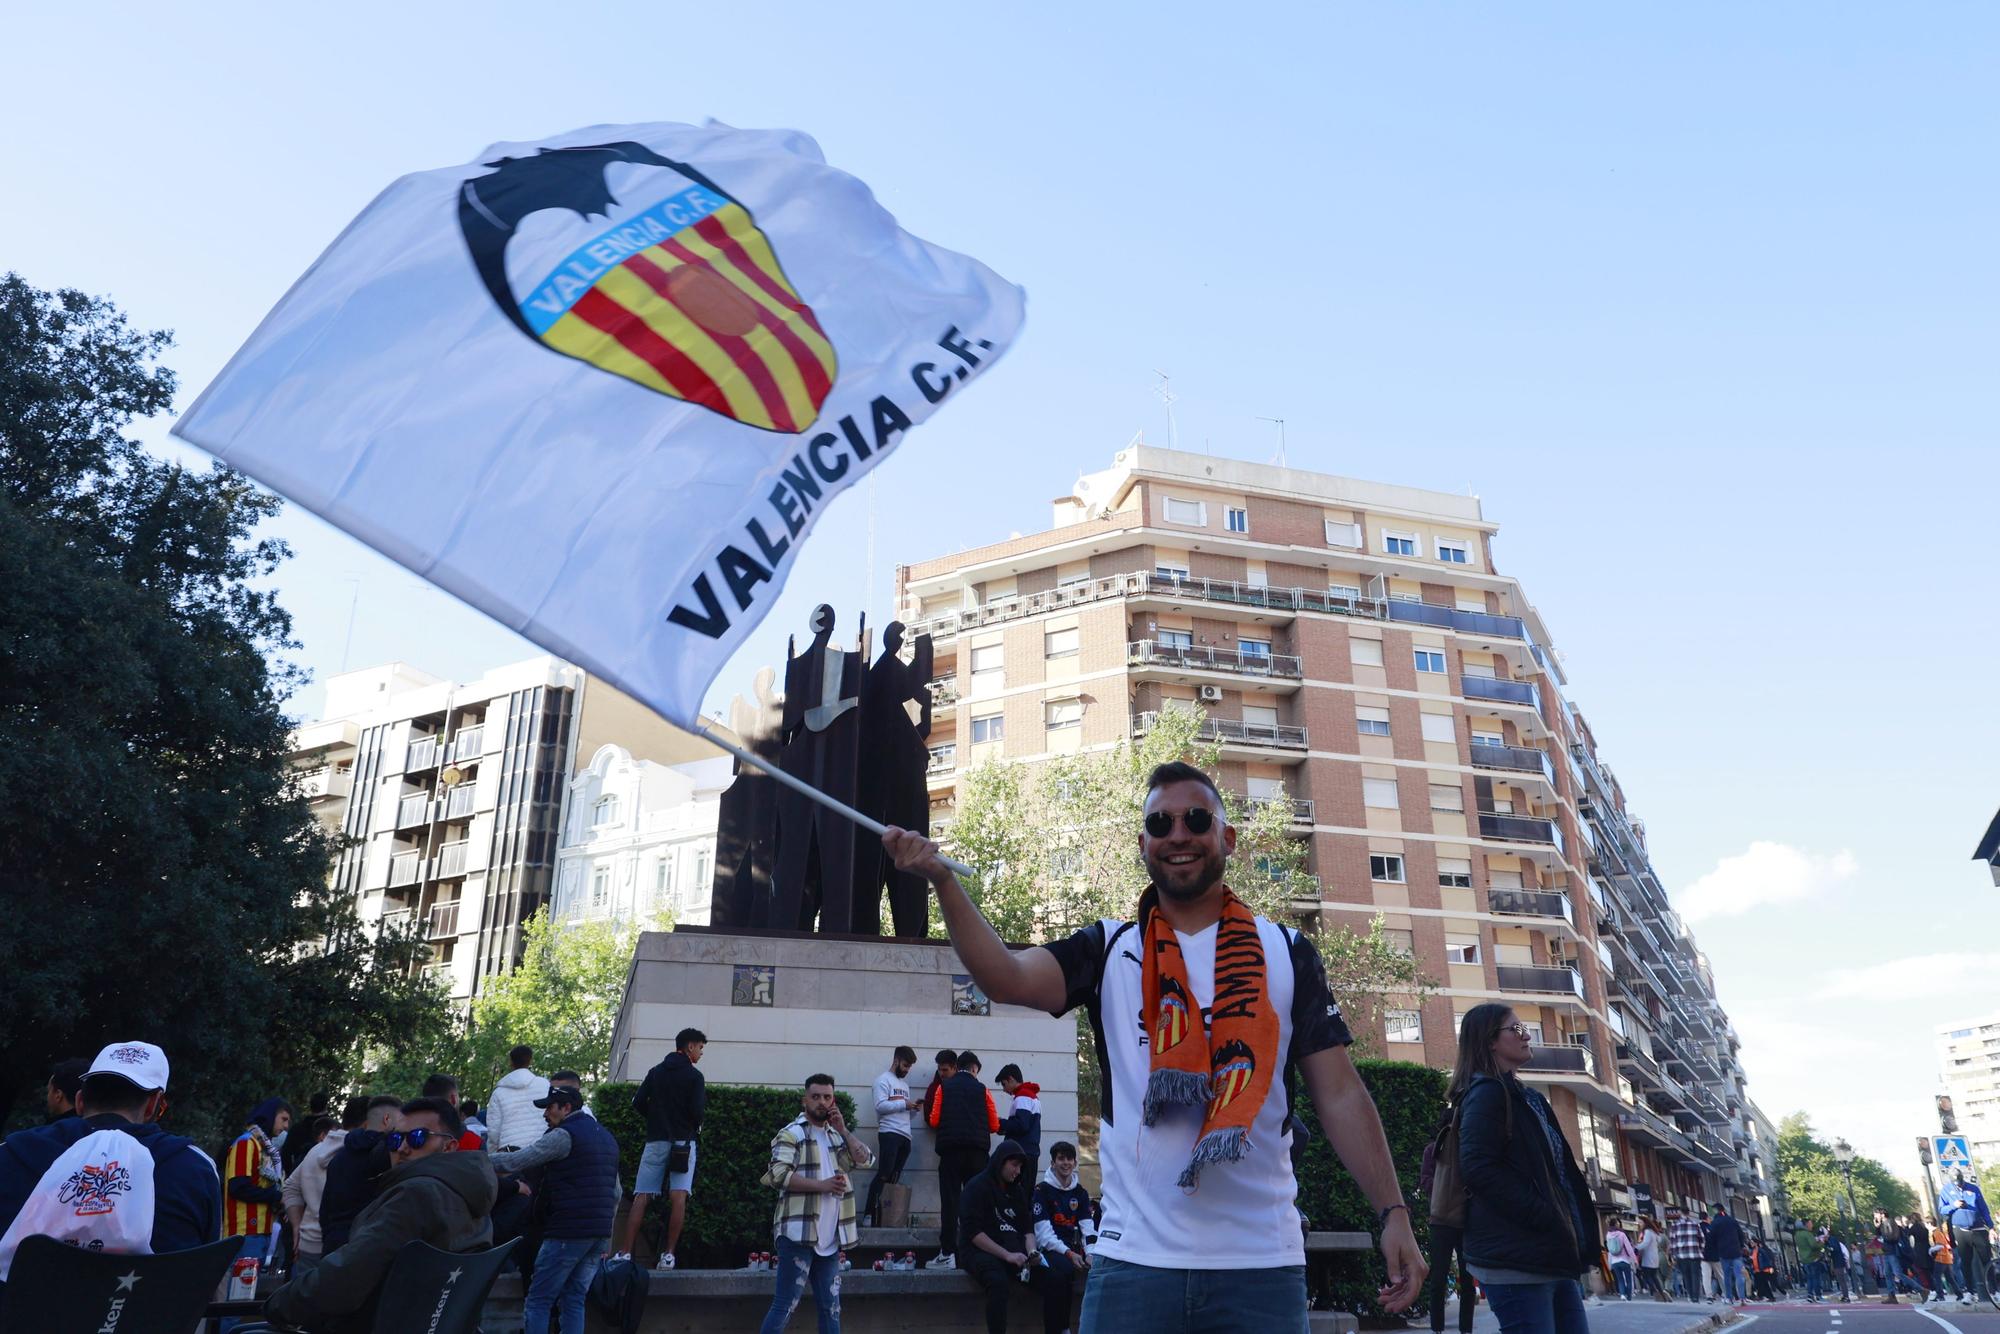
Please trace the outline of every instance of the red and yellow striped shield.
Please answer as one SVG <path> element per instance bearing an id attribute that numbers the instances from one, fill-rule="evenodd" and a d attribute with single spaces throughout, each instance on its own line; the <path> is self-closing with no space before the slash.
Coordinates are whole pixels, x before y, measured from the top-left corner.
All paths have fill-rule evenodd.
<path id="1" fill-rule="evenodd" d="M 1215 1111 L 1228 1107 L 1250 1082 L 1255 1070 L 1254 1061 L 1247 1058 L 1239 1058 L 1228 1062 L 1215 1070 L 1211 1082 Z"/>
<path id="2" fill-rule="evenodd" d="M 1189 1018 L 1186 1003 L 1179 996 L 1167 995 L 1160 998 L 1158 1021 L 1153 1045 L 1156 1052 L 1165 1053 L 1178 1046 L 1187 1036 L 1189 1029 Z"/>
<path id="3" fill-rule="evenodd" d="M 817 318 L 791 285 L 767 239 L 743 205 L 696 185 L 640 212 L 578 247 L 518 302 L 533 334 L 548 346 L 651 389 L 765 430 L 798 434 L 812 426 L 837 377 L 836 355 Z"/>

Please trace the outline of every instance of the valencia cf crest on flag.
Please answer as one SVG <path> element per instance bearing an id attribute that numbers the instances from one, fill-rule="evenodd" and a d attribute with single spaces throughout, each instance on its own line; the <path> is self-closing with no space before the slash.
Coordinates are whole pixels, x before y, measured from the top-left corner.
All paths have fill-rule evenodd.
<path id="1" fill-rule="evenodd" d="M 1233 1039 L 1223 1044 L 1214 1054 L 1212 1061 L 1211 1091 L 1217 1111 L 1228 1107 L 1251 1081 L 1256 1069 L 1255 1055 L 1248 1044 L 1239 1039 Z"/>
<path id="2" fill-rule="evenodd" d="M 1173 1050 L 1187 1037 L 1190 1027 L 1190 1015 L 1187 997 L 1177 979 L 1163 974 L 1160 978 L 1160 991 L 1156 1029 L 1153 1046 L 1156 1052 L 1164 1053 Z"/>
<path id="3" fill-rule="evenodd" d="M 465 179 L 458 200 L 459 225 L 483 284 L 506 316 L 527 335 L 555 351 L 759 429 L 798 435 L 814 424 L 837 376 L 836 354 L 817 318 L 790 283 L 770 242 L 743 205 L 699 170 L 630 141 L 540 150 L 535 156 L 491 161 L 491 173 Z"/>

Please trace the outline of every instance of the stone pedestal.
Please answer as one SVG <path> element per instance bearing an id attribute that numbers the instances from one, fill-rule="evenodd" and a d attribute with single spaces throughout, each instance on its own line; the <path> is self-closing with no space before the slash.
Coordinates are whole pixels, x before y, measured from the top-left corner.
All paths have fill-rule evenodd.
<path id="1" fill-rule="evenodd" d="M 934 1075 L 933 1055 L 941 1048 L 976 1050 L 1001 1117 L 1009 1114 L 1008 1098 L 992 1085 L 998 1071 L 1011 1061 L 1041 1087 L 1043 1157 L 1056 1140 L 1077 1140 L 1076 1020 L 1012 1006 L 986 1005 L 948 944 L 775 932 L 724 932 L 683 928 L 641 935 L 613 1036 L 611 1078 L 637 1081 L 673 1048 L 673 1034 L 692 1025 L 709 1037 L 700 1069 L 711 1085 L 759 1085 L 796 1089 L 812 1072 L 828 1072 L 855 1099 L 858 1131 L 874 1146 L 878 1127 L 871 1087 L 899 1044 L 914 1048 L 919 1062 L 907 1077 L 916 1098 Z M 913 1152 L 901 1178 L 911 1189 L 912 1225 L 937 1225 L 937 1159 L 931 1135 L 914 1115 Z M 864 1170 L 854 1176 L 863 1200 L 873 1174 Z"/>

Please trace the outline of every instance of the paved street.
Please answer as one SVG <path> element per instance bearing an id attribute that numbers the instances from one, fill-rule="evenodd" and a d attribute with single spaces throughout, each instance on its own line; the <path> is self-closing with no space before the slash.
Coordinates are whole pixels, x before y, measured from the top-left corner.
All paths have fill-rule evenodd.
<path id="1" fill-rule="evenodd" d="M 1755 1334 L 1937 1334 L 1940 1326 L 1960 1334 L 2000 1334 L 2000 1311 L 1989 1305 L 1973 1307 L 1945 1301 L 1932 1308 L 1905 1303 L 1893 1307 L 1881 1305 L 1880 1299 L 1863 1299 L 1855 1302 L 1808 1305 L 1802 1299 L 1771 1304 L 1753 1303 L 1738 1308 L 1732 1321 L 1727 1309 L 1714 1304 L 1604 1301 L 1592 1304 L 1586 1309 L 1592 1334 L 1700 1334 L 1726 1322 L 1733 1334 L 1756 1327 Z M 1475 1317 L 1474 1334 L 1498 1334 L 1498 1323 L 1483 1303 Z M 1446 1308 L 1446 1334 L 1456 1329 L 1455 1306 Z"/>

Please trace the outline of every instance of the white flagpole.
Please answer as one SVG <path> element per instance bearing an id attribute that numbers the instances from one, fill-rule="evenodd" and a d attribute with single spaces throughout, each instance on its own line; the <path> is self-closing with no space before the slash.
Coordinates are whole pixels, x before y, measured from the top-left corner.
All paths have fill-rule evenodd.
<path id="1" fill-rule="evenodd" d="M 848 819 L 879 837 L 887 831 L 881 823 L 808 784 L 754 753 L 731 742 L 709 730 L 708 719 L 698 719 L 697 731 L 707 740 L 744 762 L 762 771 L 776 781 Z M 963 879 L 978 878 L 972 868 L 965 864 L 939 854 L 945 865 Z"/>

